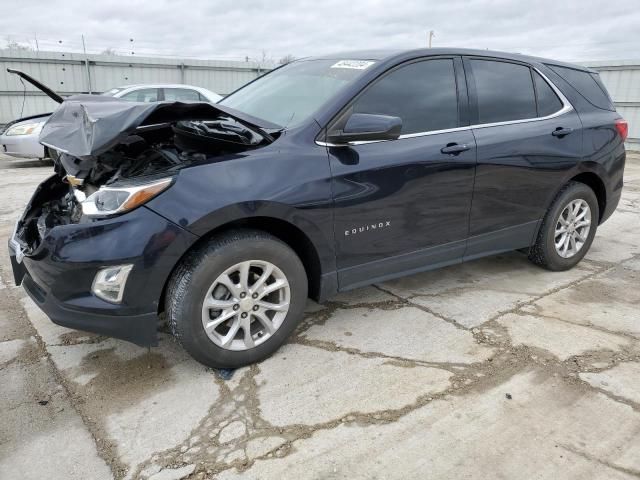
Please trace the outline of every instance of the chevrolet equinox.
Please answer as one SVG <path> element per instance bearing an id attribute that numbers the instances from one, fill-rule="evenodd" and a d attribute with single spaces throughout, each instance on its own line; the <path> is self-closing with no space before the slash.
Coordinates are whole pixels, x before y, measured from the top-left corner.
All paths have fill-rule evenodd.
<path id="1" fill-rule="evenodd" d="M 258 361 L 275 352 L 301 320 L 308 296 L 320 302 L 336 292 L 511 250 L 523 251 L 532 262 L 552 271 L 570 270 L 586 255 L 599 226 L 614 212 L 622 192 L 627 128 L 595 70 L 551 60 L 496 52 L 455 49 L 433 49 L 395 52 L 370 51 L 303 59 L 276 69 L 237 90 L 217 104 L 173 102 L 135 103 L 104 96 L 80 95 L 65 99 L 44 125 L 39 142 L 56 152 L 55 173 L 37 187 L 8 244 L 15 278 L 55 324 L 124 339 L 145 346 L 156 345 L 159 316 L 164 315 L 174 336 L 196 360 L 213 367 L 236 367 Z"/>

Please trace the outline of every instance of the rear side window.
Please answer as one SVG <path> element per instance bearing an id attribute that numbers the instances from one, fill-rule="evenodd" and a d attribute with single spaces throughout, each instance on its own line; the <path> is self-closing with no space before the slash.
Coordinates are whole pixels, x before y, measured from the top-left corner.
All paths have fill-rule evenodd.
<path id="1" fill-rule="evenodd" d="M 535 96 L 532 79 L 529 67 L 517 64 L 487 60 L 480 60 L 472 59 L 470 62 L 475 83 L 478 109 L 478 123 L 482 124 L 533 118 L 537 116 Z"/>
<path id="2" fill-rule="evenodd" d="M 402 134 L 416 133 L 454 128 L 458 126 L 458 116 L 457 93 L 453 59 L 435 59 L 414 63 L 401 67 L 385 76 L 375 83 L 358 98 L 354 105 L 354 113 L 380 114 L 400 117 L 403 123 Z"/>
<path id="3" fill-rule="evenodd" d="M 165 101 L 178 101 L 197 102 L 201 100 L 199 93 L 195 90 L 178 88 L 164 88 L 164 97 Z"/>
<path id="4" fill-rule="evenodd" d="M 578 93 L 594 106 L 601 109 L 615 111 L 615 108 L 608 94 L 596 75 L 591 73 L 570 68 L 551 65 L 546 65 L 578 91 Z"/>
<path id="5" fill-rule="evenodd" d="M 150 89 L 145 89 L 135 90 L 124 95 L 120 98 L 124 100 L 130 101 L 141 102 L 158 102 L 158 91 L 155 87 Z"/>
<path id="6" fill-rule="evenodd" d="M 538 112 L 538 117 L 544 117 L 552 114 L 560 110 L 563 106 L 562 102 L 547 82 L 543 79 L 541 75 L 532 70 L 533 74 L 537 98 Z"/>

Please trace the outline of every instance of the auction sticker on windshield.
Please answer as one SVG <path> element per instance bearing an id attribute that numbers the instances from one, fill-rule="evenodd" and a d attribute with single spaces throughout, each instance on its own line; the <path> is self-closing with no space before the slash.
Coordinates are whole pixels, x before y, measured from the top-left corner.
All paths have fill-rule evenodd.
<path id="1" fill-rule="evenodd" d="M 342 60 L 329 67 L 331 68 L 335 68 L 354 69 L 363 70 L 376 63 L 372 61 L 358 60 Z"/>

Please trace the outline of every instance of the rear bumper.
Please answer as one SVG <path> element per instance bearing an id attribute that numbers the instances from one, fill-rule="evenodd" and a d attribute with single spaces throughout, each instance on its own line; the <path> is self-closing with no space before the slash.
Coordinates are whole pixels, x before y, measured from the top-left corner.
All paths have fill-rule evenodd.
<path id="1" fill-rule="evenodd" d="M 14 136 L 0 135 L 0 153 L 20 158 L 44 158 L 44 147 L 39 142 L 37 133 L 36 135 L 20 135 Z"/>
<path id="2" fill-rule="evenodd" d="M 607 200 L 606 208 L 602 214 L 600 220 L 600 224 L 604 223 L 615 211 L 618 205 L 621 198 L 622 190 L 618 190 L 611 195 Z"/>
<path id="3" fill-rule="evenodd" d="M 192 245 L 196 237 L 144 207 L 116 218 L 97 222 L 54 227 L 47 233 L 40 246 L 29 256 L 22 256 L 20 245 L 12 238 L 9 242 L 9 253 L 16 285 L 22 285 L 33 300 L 54 323 L 67 327 L 126 340 L 142 346 L 157 346 L 158 309 L 165 283 L 182 254 Z M 122 304 L 109 303 L 92 294 L 91 285 L 98 270 L 108 265 L 134 264 L 128 279 Z"/>

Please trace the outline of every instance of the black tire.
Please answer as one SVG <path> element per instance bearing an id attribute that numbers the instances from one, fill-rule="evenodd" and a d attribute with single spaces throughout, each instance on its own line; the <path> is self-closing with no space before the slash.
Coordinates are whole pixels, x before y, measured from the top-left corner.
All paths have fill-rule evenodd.
<path id="1" fill-rule="evenodd" d="M 582 183 L 572 181 L 565 185 L 557 195 L 544 218 L 535 243 L 530 249 L 528 259 L 534 263 L 552 271 L 562 271 L 570 269 L 580 262 L 589 250 L 596 233 L 599 216 L 599 207 L 597 197 L 590 187 Z M 555 231 L 560 215 L 569 203 L 580 198 L 588 203 L 591 213 L 591 224 L 586 240 L 580 250 L 570 258 L 563 258 L 556 250 L 554 237 Z"/>
<path id="2" fill-rule="evenodd" d="M 257 362 L 268 357 L 281 346 L 302 318 L 307 298 L 307 278 L 303 264 L 293 250 L 283 242 L 266 232 L 242 229 L 229 232 L 213 237 L 205 244 L 188 253 L 174 272 L 168 284 L 165 305 L 168 324 L 173 335 L 191 356 L 204 365 L 215 368 L 236 368 Z M 267 340 L 251 349 L 243 350 L 229 350 L 215 344 L 207 335 L 202 323 L 202 305 L 208 290 L 215 280 L 227 269 L 246 260 L 261 260 L 269 262 L 278 267 L 286 277 L 290 288 L 289 310 L 281 325 Z"/>

